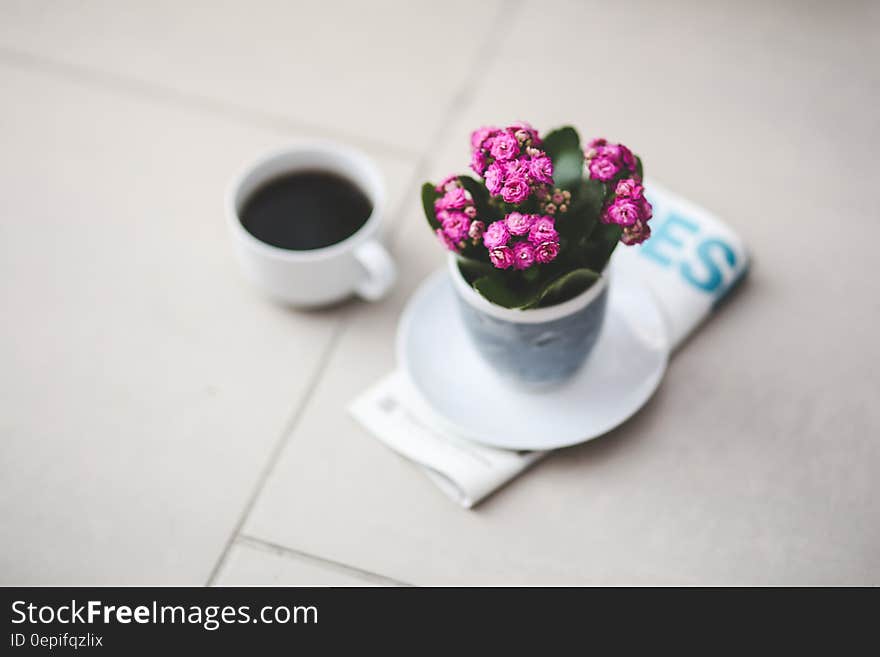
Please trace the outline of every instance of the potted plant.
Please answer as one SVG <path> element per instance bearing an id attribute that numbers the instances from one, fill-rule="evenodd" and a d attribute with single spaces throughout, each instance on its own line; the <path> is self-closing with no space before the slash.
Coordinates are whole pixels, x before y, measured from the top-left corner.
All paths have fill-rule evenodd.
<path id="1" fill-rule="evenodd" d="M 449 269 L 465 325 L 480 353 L 502 374 L 528 385 L 548 385 L 566 380 L 583 364 L 596 342 L 604 319 L 607 297 L 607 262 L 619 242 L 629 245 L 642 242 L 650 236 L 651 205 L 644 196 L 642 162 L 626 146 L 595 138 L 584 148 L 574 127 L 562 127 L 542 137 L 528 123 L 517 123 L 504 128 L 484 127 L 471 133 L 471 168 L 477 176 L 451 175 L 438 184 L 424 183 L 421 196 L 428 224 L 450 253 Z"/>

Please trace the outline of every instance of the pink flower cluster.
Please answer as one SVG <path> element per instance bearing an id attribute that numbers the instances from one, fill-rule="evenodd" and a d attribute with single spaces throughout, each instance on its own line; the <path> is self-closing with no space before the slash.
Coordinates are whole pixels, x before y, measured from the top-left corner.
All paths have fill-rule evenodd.
<path id="1" fill-rule="evenodd" d="M 483 178 L 491 196 L 501 196 L 505 203 L 518 204 L 524 201 L 536 190 L 553 183 L 553 163 L 549 156 L 539 148 L 541 141 L 537 132 L 528 123 L 519 122 L 505 128 L 483 127 L 473 132 L 471 136 L 472 155 L 470 167 Z"/>
<path id="2" fill-rule="evenodd" d="M 601 138 L 592 140 L 585 152 L 585 158 L 590 178 L 604 182 L 609 182 L 619 175 L 629 176 L 636 173 L 636 160 L 632 152 L 622 144 L 609 144 L 606 139 Z"/>
<path id="3" fill-rule="evenodd" d="M 597 252 L 595 262 L 604 264 L 614 247 L 591 239 L 592 216 L 586 216 L 593 204 L 581 202 L 600 192 L 605 200 L 599 217 L 602 223 L 621 227 L 620 241 L 627 245 L 639 244 L 651 236 L 652 207 L 645 196 L 639 160 L 626 145 L 610 143 L 602 138 L 592 140 L 584 150 L 584 171 L 572 190 L 555 187 L 553 161 L 544 149 L 539 133 L 526 123 L 515 123 L 504 128 L 482 127 L 471 134 L 471 169 L 482 178 L 482 184 L 467 176 L 450 175 L 434 188 L 433 196 L 429 185 L 425 194 L 426 210 L 437 237 L 445 247 L 467 259 L 485 263 L 486 257 L 496 269 L 528 272 L 520 281 L 531 284 L 546 283 L 540 276 L 557 274 L 561 245 L 556 221 L 570 239 L 566 247 L 573 252 L 572 264 L 577 261 L 583 244 Z M 539 268 L 555 261 L 557 265 L 549 271 Z M 592 262 L 592 251 L 586 251 L 582 258 Z M 584 192 L 583 177 L 592 179 Z M 608 234 L 600 230 L 600 240 Z"/>
<path id="4" fill-rule="evenodd" d="M 491 263 L 498 269 L 507 269 L 511 267 L 518 270 L 525 270 L 536 263 L 545 264 L 553 261 L 559 255 L 559 235 L 555 228 L 554 218 L 550 216 L 512 212 L 502 220 L 496 221 L 489 225 L 483 236 L 483 243 L 488 250 Z"/>
<path id="5" fill-rule="evenodd" d="M 622 242 L 627 245 L 639 244 L 650 237 L 651 231 L 648 223 L 652 216 L 652 207 L 649 201 L 644 197 L 644 188 L 640 181 L 635 178 L 626 178 L 617 182 L 612 199 L 605 207 L 601 219 L 605 224 L 617 224 L 623 227 Z"/>
<path id="6" fill-rule="evenodd" d="M 435 215 L 441 226 L 435 232 L 439 240 L 451 251 L 459 251 L 464 245 L 465 240 L 470 238 L 476 241 L 482 237 L 484 226 L 483 222 L 475 220 L 477 211 L 470 193 L 463 188 L 457 176 L 452 175 L 446 178 L 436 187 L 436 191 L 444 195 L 434 202 Z"/>

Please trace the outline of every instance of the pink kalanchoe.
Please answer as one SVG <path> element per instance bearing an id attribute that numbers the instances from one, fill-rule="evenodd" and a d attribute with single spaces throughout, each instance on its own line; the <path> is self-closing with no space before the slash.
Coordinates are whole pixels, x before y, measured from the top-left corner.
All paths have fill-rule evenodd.
<path id="1" fill-rule="evenodd" d="M 472 149 L 476 150 L 482 148 L 484 141 L 498 131 L 498 128 L 485 126 L 476 130 L 471 133 L 471 143 Z"/>
<path id="2" fill-rule="evenodd" d="M 622 144 L 618 144 L 617 146 L 619 154 L 619 160 L 622 165 L 631 172 L 636 172 L 636 161 L 635 157 L 629 148 Z"/>
<path id="3" fill-rule="evenodd" d="M 531 190 L 527 179 L 520 177 L 510 177 L 505 182 L 501 192 L 501 197 L 506 203 L 517 204 L 525 200 L 529 195 Z"/>
<path id="4" fill-rule="evenodd" d="M 548 216 L 536 216 L 529 232 L 529 240 L 534 244 L 539 244 L 545 242 L 553 242 L 558 241 L 558 233 L 555 228 L 555 222 L 553 218 Z"/>
<path id="5" fill-rule="evenodd" d="M 477 175 L 482 176 L 485 174 L 487 165 L 485 154 L 482 150 L 477 149 L 473 151 L 471 158 L 470 167 Z"/>
<path id="6" fill-rule="evenodd" d="M 619 181 L 615 188 L 615 197 L 612 203 L 607 206 L 602 216 L 602 221 L 606 223 L 614 223 L 625 227 L 634 226 L 638 223 L 646 223 L 651 219 L 653 210 L 651 205 L 644 195 L 644 188 L 639 180 L 631 178 Z M 645 231 L 635 231 L 639 234 Z"/>
<path id="7" fill-rule="evenodd" d="M 468 233 L 469 237 L 475 240 L 480 240 L 485 232 L 485 226 L 484 222 L 478 220 L 472 222 L 469 229 Z"/>
<path id="8" fill-rule="evenodd" d="M 648 238 L 651 232 L 648 223 L 652 216 L 653 210 L 651 204 L 644 195 L 644 188 L 640 180 L 633 178 L 627 178 L 619 181 L 615 187 L 615 199 L 604 209 L 601 220 L 605 223 L 622 225 L 623 229 L 621 240 L 626 245 L 638 244 Z"/>
<path id="9" fill-rule="evenodd" d="M 552 184 L 553 182 L 553 164 L 551 159 L 547 155 L 542 155 L 532 159 L 529 164 L 529 172 L 532 178 L 538 182 Z"/>
<path id="10" fill-rule="evenodd" d="M 453 251 L 458 251 L 458 245 L 445 233 L 443 229 L 436 229 L 435 234 L 439 240 L 448 250 Z"/>
<path id="11" fill-rule="evenodd" d="M 653 208 L 650 202 L 643 196 L 640 200 L 641 218 L 640 216 L 641 221 L 646 222 L 652 218 L 653 214 Z"/>
<path id="12" fill-rule="evenodd" d="M 554 262 L 560 255 L 562 247 L 554 216 L 571 210 L 572 193 L 555 187 L 553 161 L 542 148 L 539 135 L 528 123 L 516 122 L 504 128 L 482 127 L 472 132 L 470 168 L 481 178 L 492 199 L 486 211 L 495 212 L 505 206 L 512 210 L 503 219 L 489 223 L 479 220 L 474 198 L 457 175 L 450 175 L 437 185 L 433 214 L 440 226 L 434 233 L 447 249 L 472 257 L 488 257 L 495 268 L 524 270 Z M 645 197 L 643 184 L 637 170 L 638 159 L 625 145 L 610 143 L 603 137 L 590 141 L 583 149 L 589 178 L 605 183 L 609 198 L 601 214 L 601 222 L 622 226 L 620 241 L 627 245 L 641 243 L 650 236 L 651 205 Z M 472 252 L 480 243 L 487 249 L 482 256 Z M 538 214 L 521 212 L 526 207 Z"/>
<path id="13" fill-rule="evenodd" d="M 455 211 L 450 212 L 442 224 L 443 230 L 454 243 L 458 244 L 468 236 L 471 221 L 464 213 Z"/>
<path id="14" fill-rule="evenodd" d="M 487 168 L 485 175 L 485 184 L 490 194 L 494 196 L 500 193 L 505 181 L 505 173 L 503 164 L 499 162 L 494 162 Z"/>
<path id="15" fill-rule="evenodd" d="M 441 210 L 444 209 L 461 209 L 472 203 L 468 193 L 461 187 L 454 187 L 445 193 L 443 197 L 435 201 L 435 209 Z"/>
<path id="16" fill-rule="evenodd" d="M 619 180 L 614 191 L 617 197 L 639 198 L 643 196 L 644 189 L 638 180 L 631 178 Z"/>
<path id="17" fill-rule="evenodd" d="M 513 134 L 519 143 L 522 144 L 529 141 L 530 137 L 529 132 L 523 129 L 516 129 Z"/>
<path id="18" fill-rule="evenodd" d="M 607 144 L 607 140 L 603 138 L 597 138 L 590 141 L 588 145 L 584 150 L 585 159 L 589 160 L 593 159 L 598 153 L 598 149 L 606 145 Z"/>
<path id="19" fill-rule="evenodd" d="M 649 238 L 651 233 L 650 227 L 646 221 L 639 220 L 633 225 L 624 228 L 621 236 L 620 241 L 626 245 L 634 245 L 643 242 Z"/>
<path id="20" fill-rule="evenodd" d="M 492 157 L 499 161 L 508 161 L 513 159 L 519 154 L 520 146 L 516 138 L 508 132 L 499 132 L 491 138 L 489 150 Z"/>
<path id="21" fill-rule="evenodd" d="M 521 178 L 528 180 L 530 173 L 529 159 L 525 158 L 517 158 L 519 159 L 509 161 L 502 164 L 505 179 L 514 178 Z"/>
<path id="22" fill-rule="evenodd" d="M 553 261 L 557 256 L 559 252 L 559 242 L 555 241 L 545 241 L 537 245 L 534 249 L 536 261 L 542 264 L 546 264 Z"/>
<path id="23" fill-rule="evenodd" d="M 527 242 L 517 242 L 513 248 L 513 267 L 518 270 L 524 270 L 532 266 L 535 261 L 535 252 L 531 244 Z"/>
<path id="24" fill-rule="evenodd" d="M 617 175 L 620 170 L 620 166 L 612 159 L 603 157 L 600 155 L 590 161 L 589 166 L 590 177 L 597 180 L 604 182 L 610 181 Z"/>
<path id="25" fill-rule="evenodd" d="M 631 151 L 624 144 L 608 144 L 597 148 L 597 157 L 611 160 L 616 163 L 620 167 L 630 171 L 635 171 L 636 163 L 635 159 Z"/>
<path id="26" fill-rule="evenodd" d="M 490 250 L 507 244 L 510 237 L 509 231 L 504 221 L 496 221 L 488 226 L 483 236 L 483 242 L 485 247 Z"/>
<path id="27" fill-rule="evenodd" d="M 505 222 L 509 232 L 512 235 L 519 236 L 527 234 L 534 223 L 535 217 L 532 215 L 526 214 L 522 214 L 518 212 L 511 212 L 506 217 Z"/>
<path id="28" fill-rule="evenodd" d="M 527 140 L 531 140 L 533 146 L 539 146 L 541 143 L 538 133 L 528 122 L 518 121 L 511 124 L 508 128 L 518 139 Z"/>
<path id="29" fill-rule="evenodd" d="M 495 268 L 502 269 L 509 269 L 514 263 L 514 254 L 513 250 L 506 246 L 499 246 L 489 249 L 489 258 Z"/>
<path id="30" fill-rule="evenodd" d="M 636 173 L 636 158 L 624 144 L 610 144 L 604 139 L 593 139 L 585 151 L 585 156 L 589 162 L 589 169 L 591 178 L 606 182 L 610 181 L 622 170 L 627 173 Z"/>
<path id="31" fill-rule="evenodd" d="M 442 193 L 449 190 L 459 186 L 458 180 L 459 176 L 455 174 L 452 174 L 443 179 L 435 188 L 436 193 Z"/>
<path id="32" fill-rule="evenodd" d="M 642 218 L 642 207 L 639 201 L 624 197 L 618 197 L 608 206 L 603 214 L 602 219 L 604 223 L 613 224 L 617 224 L 623 226 L 632 226 Z"/>

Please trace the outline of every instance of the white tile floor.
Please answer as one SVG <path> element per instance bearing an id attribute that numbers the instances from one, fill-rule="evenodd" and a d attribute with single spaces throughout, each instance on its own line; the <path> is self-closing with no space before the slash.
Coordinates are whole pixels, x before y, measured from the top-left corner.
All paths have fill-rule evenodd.
<path id="1" fill-rule="evenodd" d="M 500 2 L 259 4 L 245 3 L 47 3 L 0 1 L 0 308 L 0 584 L 267 583 L 313 584 L 474 583 L 880 583 L 880 538 L 876 482 L 880 476 L 880 394 L 875 341 L 880 314 L 874 260 L 880 230 L 873 191 L 879 175 L 880 11 L 871 2 L 832 6 L 753 2 L 722 10 L 699 3 Z M 422 224 L 416 192 L 420 180 L 465 167 L 467 131 L 475 125 L 524 117 L 544 128 L 571 121 L 585 132 L 626 139 L 644 156 L 649 174 L 727 217 L 753 248 L 755 272 L 740 296 L 675 358 L 661 391 L 634 420 L 602 440 L 556 454 L 472 513 L 457 509 L 414 469 L 367 436 L 343 411 L 349 399 L 393 367 L 393 332 L 406 297 L 443 256 Z M 389 300 L 307 313 L 285 311 L 266 302 L 240 279 L 224 232 L 221 195 L 234 170 L 261 150 L 305 134 L 351 141 L 375 157 L 386 175 L 392 202 L 390 236 L 403 278 Z"/>

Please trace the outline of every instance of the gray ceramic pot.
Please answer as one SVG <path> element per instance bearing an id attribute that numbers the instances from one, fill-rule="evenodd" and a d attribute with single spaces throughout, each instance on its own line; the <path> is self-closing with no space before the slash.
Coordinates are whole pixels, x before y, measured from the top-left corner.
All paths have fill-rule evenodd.
<path id="1" fill-rule="evenodd" d="M 455 290 L 462 319 L 467 331 L 480 354 L 498 373 L 512 382 L 531 387 L 546 387 L 561 383 L 571 377 L 584 363 L 598 340 L 605 315 L 607 300 L 607 273 L 579 296 L 560 304 L 544 308 L 523 310 L 504 308 L 491 303 L 470 286 L 460 274 L 455 255 L 449 258 L 449 272 Z"/>

